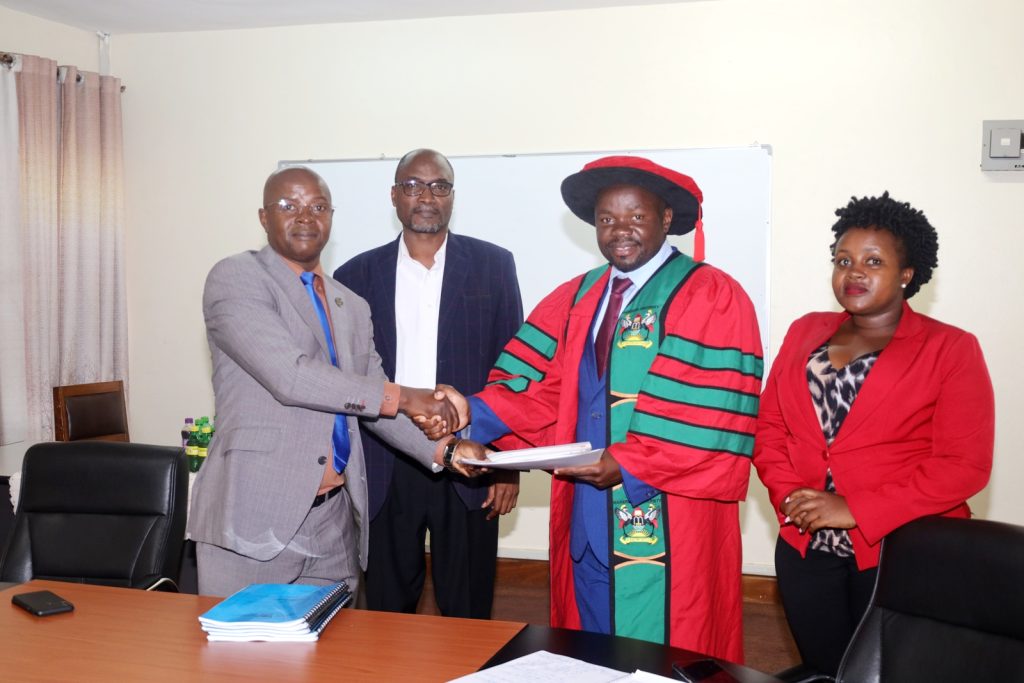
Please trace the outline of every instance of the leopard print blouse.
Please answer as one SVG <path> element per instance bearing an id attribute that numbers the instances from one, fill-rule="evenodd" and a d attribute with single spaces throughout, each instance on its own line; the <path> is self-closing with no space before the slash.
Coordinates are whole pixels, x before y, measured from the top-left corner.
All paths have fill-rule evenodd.
<path id="1" fill-rule="evenodd" d="M 806 368 L 808 385 L 824 436 L 828 445 L 832 444 L 863 383 L 878 357 L 879 351 L 871 352 L 854 359 L 846 366 L 838 370 L 832 366 L 828 354 L 828 341 L 810 354 Z M 810 549 L 831 553 L 841 557 L 853 557 L 854 549 L 847 530 L 826 528 L 816 531 L 810 542 Z M 834 492 L 835 488 L 830 470 L 827 470 L 824 490 Z"/>

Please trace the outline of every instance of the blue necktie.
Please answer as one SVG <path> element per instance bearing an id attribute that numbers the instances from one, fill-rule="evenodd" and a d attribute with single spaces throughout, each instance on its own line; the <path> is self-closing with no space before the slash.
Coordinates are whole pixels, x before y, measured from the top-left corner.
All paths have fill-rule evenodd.
<path id="1" fill-rule="evenodd" d="M 344 471 L 350 452 L 350 442 L 345 414 L 336 414 L 332 439 L 333 445 L 333 466 L 336 472 L 340 473 Z M 310 272 L 303 272 L 300 277 L 311 299 L 320 321 L 325 335 L 331 361 L 335 367 L 339 367 L 336 351 L 330 326 L 326 312 L 320 298 L 314 290 L 313 283 L 315 275 Z"/>

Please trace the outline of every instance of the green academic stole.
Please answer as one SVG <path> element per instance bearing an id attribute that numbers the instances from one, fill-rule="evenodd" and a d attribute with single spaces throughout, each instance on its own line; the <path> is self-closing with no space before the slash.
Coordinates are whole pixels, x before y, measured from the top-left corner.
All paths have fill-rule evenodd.
<path id="1" fill-rule="evenodd" d="M 668 514 L 663 493 L 634 506 L 628 501 L 624 488 L 620 483 L 609 491 L 610 521 L 611 614 L 613 634 L 662 643 L 666 642 L 669 630 L 670 557 L 668 531 Z M 658 352 L 663 336 L 663 312 L 698 264 L 682 253 L 676 252 L 650 279 L 622 311 L 613 338 L 608 371 L 608 423 L 610 444 L 624 441 L 630 425 L 639 391 Z M 588 273 L 581 288 L 584 292 L 597 278 Z"/>

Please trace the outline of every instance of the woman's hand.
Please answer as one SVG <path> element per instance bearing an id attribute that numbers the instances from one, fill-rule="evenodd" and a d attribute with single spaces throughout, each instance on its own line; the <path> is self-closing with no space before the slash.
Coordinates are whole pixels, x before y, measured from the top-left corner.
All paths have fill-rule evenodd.
<path id="1" fill-rule="evenodd" d="M 852 529 L 857 526 L 844 497 L 837 494 L 808 488 L 800 488 L 791 492 L 780 506 L 780 511 L 786 516 L 785 523 L 791 523 L 797 526 L 801 533 L 813 533 L 822 528 Z"/>

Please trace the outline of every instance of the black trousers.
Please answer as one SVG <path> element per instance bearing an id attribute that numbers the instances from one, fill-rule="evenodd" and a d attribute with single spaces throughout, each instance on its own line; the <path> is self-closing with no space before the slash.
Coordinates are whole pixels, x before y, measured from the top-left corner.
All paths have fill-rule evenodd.
<path id="1" fill-rule="evenodd" d="M 854 557 L 844 558 L 825 552 L 808 550 L 806 558 L 801 558 L 799 552 L 780 537 L 777 541 L 775 555 L 776 574 L 786 617 L 804 663 L 822 673 L 835 676 L 846 648 L 869 603 L 877 574 L 877 568 L 859 571 Z"/>
<path id="2" fill-rule="evenodd" d="M 397 458 L 386 502 L 370 526 L 370 544 L 366 581 L 367 608 L 375 610 L 414 613 L 422 592 L 425 578 L 424 542 L 429 528 L 432 576 L 436 601 L 442 616 L 490 618 L 494 589 L 498 528 L 498 519 L 486 520 L 486 510 L 469 510 L 445 474 L 433 474 L 402 458 Z"/>

